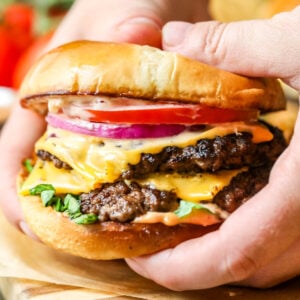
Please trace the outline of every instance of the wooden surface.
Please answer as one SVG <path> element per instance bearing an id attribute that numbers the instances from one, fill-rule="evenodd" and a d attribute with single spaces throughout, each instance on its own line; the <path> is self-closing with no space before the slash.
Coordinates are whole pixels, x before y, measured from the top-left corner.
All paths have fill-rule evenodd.
<path id="1" fill-rule="evenodd" d="M 95 290 L 54 284 L 23 279 L 7 278 L 0 278 L 0 288 L 3 294 L 5 300 L 61 300 L 59 299 L 86 300 L 111 299 L 115 300 L 122 299 L 145 299 L 147 298 L 142 298 L 103 292 Z M 297 278 L 274 288 L 262 290 L 225 286 L 207 290 L 179 293 L 174 296 L 174 292 L 170 292 L 170 297 L 167 299 L 187 299 L 212 300 L 219 299 L 224 300 L 228 299 L 235 300 L 248 300 L 252 299 L 259 300 L 295 300 L 300 299 L 300 277 Z M 160 298 L 155 297 L 155 299 L 166 299 L 165 295 Z"/>

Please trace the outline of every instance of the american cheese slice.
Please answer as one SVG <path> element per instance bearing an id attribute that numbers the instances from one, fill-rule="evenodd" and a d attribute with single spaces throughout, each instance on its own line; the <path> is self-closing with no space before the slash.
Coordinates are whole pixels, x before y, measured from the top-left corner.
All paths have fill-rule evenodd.
<path id="1" fill-rule="evenodd" d="M 234 133 L 249 132 L 253 135 L 253 142 L 258 143 L 271 140 L 273 137 L 269 130 L 261 124 L 255 123 L 249 123 L 238 122 L 222 124 L 217 126 L 211 126 L 206 130 L 194 132 L 187 131 L 175 136 L 171 137 L 151 139 L 136 139 L 130 140 L 122 139 L 108 139 L 72 133 L 61 129 L 54 128 L 49 126 L 45 134 L 36 144 L 36 150 L 44 150 L 49 152 L 68 164 L 87 181 L 91 181 L 94 184 L 95 177 L 99 183 L 110 182 L 114 182 L 127 168 L 128 164 L 136 164 L 140 161 L 141 153 L 158 153 L 164 148 L 168 146 L 173 146 L 184 147 L 195 144 L 199 139 L 211 139 L 217 136 L 223 136 Z"/>
<path id="2" fill-rule="evenodd" d="M 136 181 L 143 185 L 149 185 L 160 190 L 173 191 L 177 194 L 178 198 L 193 202 L 208 201 L 212 200 L 217 193 L 230 183 L 231 179 L 240 172 L 241 172 L 247 169 L 245 168 L 238 170 L 234 170 L 220 171 L 213 174 L 204 173 L 200 175 L 190 176 L 182 176 L 178 174 L 153 174 L 147 179 Z M 55 187 L 56 193 L 61 194 L 71 193 L 74 194 L 79 194 L 84 192 L 88 192 L 96 188 L 99 184 L 97 178 L 87 180 L 75 171 L 73 170 L 57 169 L 52 162 L 45 161 L 45 162 L 38 159 L 33 170 L 23 184 L 20 190 L 21 195 L 29 195 L 29 190 L 39 184 L 51 184 Z"/>
<path id="3" fill-rule="evenodd" d="M 149 185 L 154 188 L 161 190 L 169 191 L 173 191 L 177 194 L 178 198 L 183 199 L 187 201 L 197 202 L 202 201 L 209 201 L 221 190 L 230 183 L 231 179 L 239 173 L 246 170 L 248 168 L 244 168 L 239 170 L 226 170 L 220 171 L 216 173 L 205 173 L 199 174 L 192 176 L 186 176 L 178 174 L 153 174 L 145 179 L 135 181 L 142 185 Z"/>
<path id="4" fill-rule="evenodd" d="M 29 195 L 29 190 L 39 184 L 52 184 L 55 188 L 56 192 L 60 194 L 65 194 L 69 193 L 74 194 L 79 194 L 83 192 L 89 192 L 95 188 L 92 181 L 85 180 L 80 174 L 73 170 L 57 169 L 52 162 L 45 161 L 45 162 L 38 159 L 33 169 L 22 185 L 19 192 L 23 195 Z"/>

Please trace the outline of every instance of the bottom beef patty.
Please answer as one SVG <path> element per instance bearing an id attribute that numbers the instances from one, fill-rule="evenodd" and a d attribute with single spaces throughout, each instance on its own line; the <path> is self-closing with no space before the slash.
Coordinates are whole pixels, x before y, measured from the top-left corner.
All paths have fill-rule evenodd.
<path id="1" fill-rule="evenodd" d="M 128 222 L 133 220 L 134 218 L 142 215 L 149 211 L 154 212 L 165 212 L 175 210 L 179 204 L 179 200 L 174 192 L 170 191 L 160 191 L 147 186 L 141 186 L 134 182 L 128 185 L 123 181 L 119 181 L 111 184 L 105 184 L 100 188 L 80 195 L 81 209 L 82 213 L 91 213 L 99 215 L 99 221 L 109 221 Z M 231 213 L 261 189 L 267 184 L 271 167 L 259 167 L 257 168 L 252 168 L 248 171 L 240 173 L 232 179 L 229 185 L 214 196 L 213 203 L 217 204 L 223 209 Z"/>

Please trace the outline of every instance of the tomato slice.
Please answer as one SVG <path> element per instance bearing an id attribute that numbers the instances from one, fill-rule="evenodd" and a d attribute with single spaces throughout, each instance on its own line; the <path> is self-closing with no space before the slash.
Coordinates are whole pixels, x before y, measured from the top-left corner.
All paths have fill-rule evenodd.
<path id="1" fill-rule="evenodd" d="M 220 123 L 238 121 L 252 120 L 257 118 L 257 111 L 249 111 L 225 109 L 206 107 L 199 105 L 189 105 L 185 106 L 161 107 L 152 107 L 146 109 L 142 107 L 133 110 L 123 109 L 121 106 L 119 110 L 104 111 L 86 110 L 91 114 L 90 121 L 95 122 L 128 123 L 143 124 L 201 124 Z"/>
<path id="2" fill-rule="evenodd" d="M 95 103 L 89 103 L 85 104 L 81 101 L 74 103 L 63 108 L 63 112 L 72 117 L 80 117 L 92 122 L 120 123 L 139 124 L 206 124 L 256 120 L 258 116 L 258 110 L 239 110 L 218 108 L 195 104 L 189 104 L 170 102 L 159 102 L 131 99 L 121 98 L 110 101 L 104 100 Z"/>

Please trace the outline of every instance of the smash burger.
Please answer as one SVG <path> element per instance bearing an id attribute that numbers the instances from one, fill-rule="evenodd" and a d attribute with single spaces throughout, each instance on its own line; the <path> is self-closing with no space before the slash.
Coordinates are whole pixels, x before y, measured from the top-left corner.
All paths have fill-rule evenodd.
<path id="1" fill-rule="evenodd" d="M 259 113 L 283 109 L 285 102 L 281 88 L 276 80 L 270 79 L 242 77 L 189 59 L 176 54 L 145 46 L 82 41 L 71 43 L 55 49 L 44 56 L 34 65 L 24 81 L 20 92 L 22 105 L 46 116 L 48 127 L 44 134 L 36 143 L 33 158 L 25 160 L 19 179 L 19 193 L 26 220 L 31 228 L 44 243 L 72 254 L 92 259 L 111 259 L 136 256 L 155 252 L 165 248 L 172 247 L 185 240 L 197 237 L 216 229 L 230 214 L 267 184 L 270 170 L 275 160 L 285 148 L 285 141 L 280 130 L 258 120 Z"/>

